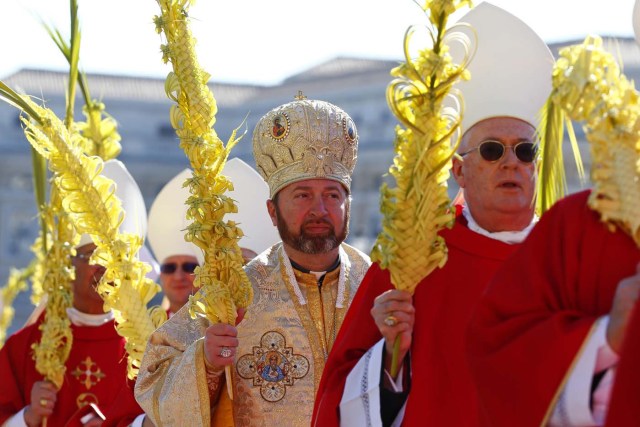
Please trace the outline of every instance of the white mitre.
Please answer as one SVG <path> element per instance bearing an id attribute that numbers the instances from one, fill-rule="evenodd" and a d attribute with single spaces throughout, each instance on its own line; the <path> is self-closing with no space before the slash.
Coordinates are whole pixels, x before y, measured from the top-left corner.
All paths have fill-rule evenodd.
<path id="1" fill-rule="evenodd" d="M 239 243 L 240 247 L 247 248 L 259 254 L 280 240 L 277 229 L 272 223 L 266 205 L 269 195 L 269 187 L 257 171 L 239 158 L 233 158 L 227 161 L 222 173 L 233 183 L 234 189 L 227 194 L 235 200 L 238 208 L 238 212 L 229 214 L 224 217 L 238 223 L 244 235 Z"/>
<path id="2" fill-rule="evenodd" d="M 161 263 L 170 256 L 185 255 L 202 258 L 202 252 L 195 244 L 185 241 L 185 232 L 190 222 L 186 219 L 187 207 L 185 203 L 190 194 L 188 188 L 183 187 L 186 180 L 192 177 L 192 171 L 186 168 L 169 181 L 159 192 L 151 206 L 149 213 L 147 239 L 156 259 Z"/>
<path id="3" fill-rule="evenodd" d="M 551 91 L 551 80 L 554 58 L 545 42 L 524 22 L 506 11 L 487 2 L 482 2 L 460 18 L 458 23 L 466 23 L 471 27 L 462 25 L 455 29 L 464 32 L 471 40 L 476 42 L 477 48 L 468 68 L 470 72 L 470 80 L 459 83 L 457 87 L 462 93 L 465 105 L 461 131 L 465 132 L 476 123 L 492 117 L 513 117 L 526 121 L 535 127 L 538 122 L 538 116 Z M 462 56 L 459 45 L 452 45 L 451 50 L 453 58 L 459 60 Z"/>
<path id="4" fill-rule="evenodd" d="M 238 212 L 225 214 L 225 220 L 232 220 L 238 223 L 244 235 L 239 242 L 239 246 L 250 249 L 259 254 L 280 240 L 276 229 L 272 224 L 266 206 L 269 193 L 268 186 L 256 171 L 240 159 L 235 158 L 228 160 L 222 172 L 233 183 L 234 189 L 225 194 L 236 201 Z M 161 262 L 170 256 L 179 255 L 189 255 L 197 257 L 200 263 L 203 264 L 203 254 L 196 245 L 184 240 L 185 230 L 191 221 L 186 219 L 187 207 L 185 203 L 189 195 L 188 188 L 182 186 L 192 175 L 191 169 L 185 169 L 166 184 L 153 202 L 149 215 L 148 241 L 157 259 Z"/>

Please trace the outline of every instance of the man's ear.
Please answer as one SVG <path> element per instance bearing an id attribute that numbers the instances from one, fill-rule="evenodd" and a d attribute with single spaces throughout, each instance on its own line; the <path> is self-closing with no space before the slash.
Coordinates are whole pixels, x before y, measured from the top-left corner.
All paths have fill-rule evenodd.
<path id="1" fill-rule="evenodd" d="M 266 203 L 267 205 L 267 209 L 270 217 L 272 221 L 272 226 L 277 226 L 277 219 L 276 208 L 275 204 L 272 199 L 268 199 Z"/>
<path id="2" fill-rule="evenodd" d="M 451 167 L 452 174 L 455 180 L 458 184 L 460 188 L 465 188 L 465 183 L 463 169 L 463 160 L 456 152 L 452 159 L 452 169 Z"/>

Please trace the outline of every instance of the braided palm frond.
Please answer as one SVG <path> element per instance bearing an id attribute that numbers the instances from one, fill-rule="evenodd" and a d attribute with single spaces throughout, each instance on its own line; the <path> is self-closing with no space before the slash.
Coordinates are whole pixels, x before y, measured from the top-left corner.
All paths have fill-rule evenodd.
<path id="1" fill-rule="evenodd" d="M 153 307 L 148 314 L 145 306 L 157 291 L 158 286 L 145 276 L 151 267 L 136 258 L 142 243 L 140 236 L 119 232 L 118 228 L 124 216 L 120 201 L 114 194 L 114 182 L 100 174 L 103 162 L 100 158 L 87 156 L 82 151 L 79 141 L 81 136 L 68 130 L 52 111 L 39 106 L 27 97 L 21 97 L 0 81 L 0 98 L 24 111 L 33 120 L 23 119 L 25 133 L 32 147 L 48 161 L 49 169 L 54 173 L 53 182 L 59 193 L 63 209 L 79 234 L 90 234 L 97 247 L 90 261 L 104 266 L 106 270 L 97 289 L 105 302 L 105 306 L 114 310 L 119 334 L 125 338 L 129 367 L 128 374 L 131 379 L 135 377 L 149 336 L 161 322 L 162 316 L 157 315 L 158 307 Z"/>
<path id="2" fill-rule="evenodd" d="M 71 350 L 73 338 L 66 309 L 71 307 L 73 303 L 72 283 L 74 278 L 74 272 L 70 262 L 75 232 L 69 219 L 60 208 L 60 203 L 57 192 L 53 188 L 51 205 L 46 208 L 41 212 L 53 237 L 42 267 L 45 273 L 43 279 L 42 286 L 44 293 L 48 295 L 45 319 L 39 326 L 42 333 L 40 342 L 34 343 L 32 347 L 37 371 L 54 384 L 59 390 L 63 383 L 66 370 L 65 365 Z"/>
<path id="3" fill-rule="evenodd" d="M 396 288 L 413 292 L 417 284 L 437 267 L 442 267 L 447 259 L 447 247 L 438 232 L 453 222 L 454 216 L 450 209 L 450 200 L 447 193 L 447 181 L 452 158 L 457 148 L 461 101 L 459 94 L 452 87 L 458 80 L 468 78 L 466 67 L 472 56 L 470 40 L 455 28 L 445 29 L 449 15 L 470 1 L 425 1 L 422 8 L 431 21 L 427 29 L 433 43 L 430 48 L 421 49 L 416 59 L 411 58 L 410 43 L 418 28 L 413 26 L 407 30 L 404 41 L 405 61 L 391 72 L 395 78 L 387 89 L 387 101 L 391 110 L 401 123 L 396 129 L 395 149 L 396 155 L 389 171 L 395 179 L 396 187 L 390 188 L 384 183 L 381 189 L 381 211 L 383 215 L 382 229 L 372 252 L 372 259 L 390 271 L 392 282 Z M 459 64 L 454 64 L 449 52 L 448 43 L 460 43 L 467 55 Z"/>
<path id="4" fill-rule="evenodd" d="M 165 85 L 166 94 L 177 103 L 171 108 L 170 121 L 180 139 L 180 144 L 191 164 L 193 176 L 185 182 L 192 194 L 186 202 L 188 206 L 187 217 L 193 221 L 188 228 L 185 238 L 200 247 L 204 253 L 204 265 L 197 269 L 194 284 L 203 290 L 190 299 L 190 312 L 192 316 L 205 316 L 213 322 L 233 323 L 236 317 L 236 307 L 247 307 L 253 298 L 252 288 L 242 267 L 243 261 L 238 242 L 242 235 L 240 228 L 232 221 L 224 221 L 224 214 L 238 211 L 235 202 L 224 194 L 233 188 L 232 184 L 221 172 L 232 148 L 239 140 L 234 130 L 226 146 L 213 129 L 217 107 L 213 94 L 207 85 L 210 76 L 200 67 L 195 50 L 195 42 L 189 26 L 188 11 L 191 2 L 187 0 L 157 0 L 162 13 L 154 18 L 158 33 L 163 33 L 167 43 L 161 47 L 164 61 L 172 63 L 173 71 L 168 75 Z"/>
<path id="5" fill-rule="evenodd" d="M 640 247 L 640 108 L 639 95 L 632 82 L 627 79 L 613 56 L 602 47 L 602 38 L 589 36 L 582 44 L 567 47 L 561 50 L 553 72 L 553 90 L 548 100 L 569 119 L 582 122 L 586 137 L 589 142 L 593 165 L 591 175 L 594 187 L 589 199 L 590 207 L 600 213 L 601 219 L 612 227 L 619 227 L 629 234 Z"/>

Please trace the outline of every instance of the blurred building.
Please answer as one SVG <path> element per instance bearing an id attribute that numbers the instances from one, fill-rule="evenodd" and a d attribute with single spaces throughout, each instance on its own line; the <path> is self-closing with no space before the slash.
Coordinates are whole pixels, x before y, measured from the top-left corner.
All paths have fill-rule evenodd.
<path id="1" fill-rule="evenodd" d="M 393 158 L 394 127 L 397 123 L 386 104 L 385 90 L 391 79 L 389 72 L 398 61 L 340 57 L 290 77 L 277 86 L 263 86 L 247 84 L 210 84 L 218 104 L 215 128 L 222 140 L 226 141 L 236 127 L 247 134 L 231 153 L 255 166 L 252 156 L 251 133 L 258 119 L 274 106 L 290 101 L 301 89 L 308 98 L 325 100 L 338 105 L 350 114 L 357 126 L 360 137 L 358 160 L 354 173 L 350 236 L 348 242 L 368 253 L 380 228 L 379 189 Z M 189 165 L 168 120 L 171 103 L 164 93 L 164 79 L 109 75 L 89 74 L 88 81 L 92 96 L 106 104 L 106 111 L 118 121 L 123 149 L 119 159 L 125 163 L 140 186 L 149 207 L 157 193 L 168 180 Z M 31 149 L 23 134 L 18 111 L 5 103 L 0 103 L 0 229 L 0 286 L 5 282 L 10 267 L 23 267 L 32 259 L 31 246 L 38 232 L 32 182 Z M 66 72 L 26 69 L 1 78 L 10 87 L 39 98 L 62 118 L 65 106 Z M 605 39 L 610 49 L 622 58 L 627 76 L 634 79 L 640 76 L 640 49 L 633 38 Z M 31 309 L 26 291 L 16 301 L 16 316 L 11 331 L 21 325 Z M 571 193 L 587 185 L 580 182 L 574 169 L 570 168 L 569 187 Z M 584 156 L 585 170 L 589 171 L 590 163 L 582 131 L 576 127 Z M 550 45 L 554 53 L 564 46 L 582 41 L 578 40 Z M 83 120 L 81 108 L 77 107 L 76 120 Z M 452 196 L 457 189 L 452 181 L 451 190 Z M 79 97 L 76 105 L 80 106 L 84 103 Z"/>

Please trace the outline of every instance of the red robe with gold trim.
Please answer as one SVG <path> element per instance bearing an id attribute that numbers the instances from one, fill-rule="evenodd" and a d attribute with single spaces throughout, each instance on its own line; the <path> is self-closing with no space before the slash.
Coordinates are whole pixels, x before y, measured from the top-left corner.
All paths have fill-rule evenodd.
<path id="1" fill-rule="evenodd" d="M 113 321 L 97 327 L 79 326 L 72 325 L 73 343 L 69 357 L 66 363 L 66 371 L 63 386 L 58 392 L 54 413 L 48 419 L 48 426 L 64 426 L 84 404 L 95 403 L 103 413 L 109 408 L 120 390 L 126 382 L 127 356 L 124 347 L 125 340 L 117 334 Z M 44 317 L 43 314 L 37 322 L 17 332 L 9 338 L 0 353 L 0 425 L 29 404 L 32 386 L 36 381 L 40 381 L 44 378 L 36 371 L 33 356 L 32 344 L 40 341 L 41 333 L 38 328 Z"/>
<path id="2" fill-rule="evenodd" d="M 547 422 L 572 365 L 597 318 L 609 312 L 618 283 L 624 278 L 634 275 L 640 258 L 640 251 L 630 237 L 621 231 L 612 232 L 600 221 L 599 214 L 587 206 L 589 191 L 584 191 L 561 200 L 544 215 L 515 256 L 497 273 L 479 304 L 469 330 L 469 359 L 478 387 L 484 425 L 493 427 L 538 426 Z"/>
<path id="3" fill-rule="evenodd" d="M 449 249 L 448 261 L 442 269 L 437 269 L 419 283 L 414 295 L 415 323 L 411 353 L 412 384 L 407 403 L 403 426 L 477 426 L 476 392 L 469 373 L 465 356 L 464 335 L 473 309 L 490 278 L 496 270 L 519 245 L 509 245 L 476 233 L 468 229 L 464 218 L 459 211 L 454 228 L 441 231 Z M 364 353 L 382 338 L 370 314 L 374 299 L 387 290 L 392 289 L 389 272 L 373 264 L 363 280 L 351 306 L 326 364 L 316 400 L 312 426 L 337 426 L 339 422 L 339 406 L 342 396 L 346 377 Z"/>

